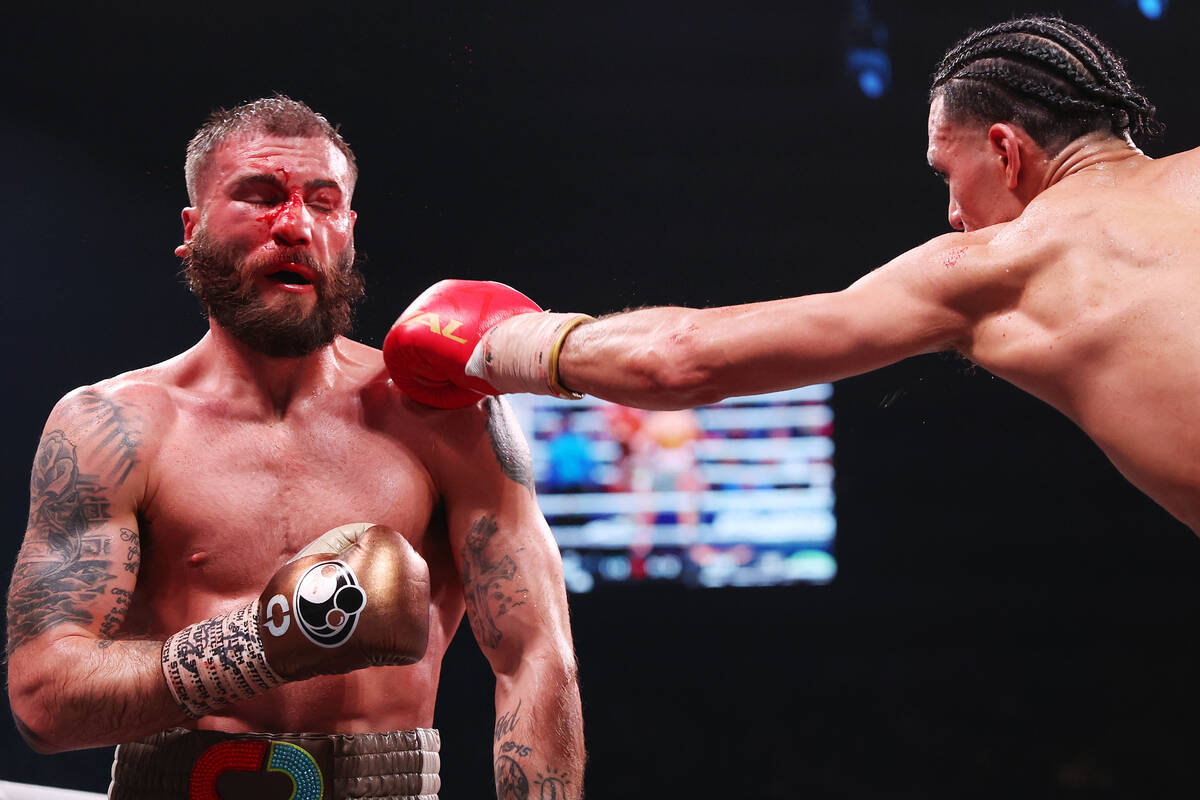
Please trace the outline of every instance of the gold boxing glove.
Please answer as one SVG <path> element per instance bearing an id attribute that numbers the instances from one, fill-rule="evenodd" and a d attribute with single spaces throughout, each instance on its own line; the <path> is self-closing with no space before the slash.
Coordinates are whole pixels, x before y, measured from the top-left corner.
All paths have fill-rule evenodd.
<path id="1" fill-rule="evenodd" d="M 355 523 L 334 528 L 312 542 L 274 574 L 257 601 L 227 614 L 192 624 L 167 639 L 162 650 L 162 670 L 173 697 L 188 714 L 197 718 L 225 705 L 247 699 L 282 684 L 324 674 L 340 674 L 370 666 L 412 664 L 424 656 L 428 638 L 430 598 L 428 566 L 401 534 L 382 525 Z"/>

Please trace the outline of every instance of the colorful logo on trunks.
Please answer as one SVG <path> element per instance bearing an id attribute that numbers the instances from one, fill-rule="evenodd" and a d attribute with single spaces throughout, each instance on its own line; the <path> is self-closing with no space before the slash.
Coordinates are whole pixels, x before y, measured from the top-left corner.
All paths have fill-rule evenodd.
<path id="1" fill-rule="evenodd" d="M 227 741 L 210 746 L 194 763 L 189 782 L 189 800 L 230 800 L 251 796 L 257 800 L 322 800 L 325 796 L 324 778 L 313 756 L 301 747 L 287 742 L 271 741 Z M 290 794 L 277 776 L 281 774 L 291 780 Z"/>
<path id="2" fill-rule="evenodd" d="M 282 636 L 289 628 L 293 609 L 298 627 L 305 637 L 318 646 L 333 648 L 341 645 L 353 635 L 360 613 L 366 604 L 366 595 L 351 567 L 340 561 L 325 561 L 310 567 L 297 582 L 290 609 L 287 597 L 281 594 L 274 595 L 267 603 L 265 626 L 274 637 Z"/>

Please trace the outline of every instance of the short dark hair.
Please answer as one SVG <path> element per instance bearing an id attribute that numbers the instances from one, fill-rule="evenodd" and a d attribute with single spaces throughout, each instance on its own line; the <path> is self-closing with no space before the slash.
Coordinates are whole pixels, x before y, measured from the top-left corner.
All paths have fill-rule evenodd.
<path id="1" fill-rule="evenodd" d="M 929 102 L 941 95 L 944 109 L 952 120 L 963 121 L 968 119 L 988 124 L 1001 121 L 1018 123 L 1042 148 L 1056 152 L 1074 139 L 1095 131 L 1109 131 L 1118 136 L 1160 134 L 1163 126 L 1155 117 L 1155 106 L 1133 88 L 1121 59 L 1088 29 L 1057 17 L 1032 16 L 1001 23 L 968 35 L 948 51 L 934 72 Z"/>
<path id="2" fill-rule="evenodd" d="M 324 137 L 334 144 L 346 157 L 350 168 L 351 184 L 347 191 L 352 192 L 357 178 L 357 164 L 352 150 L 336 128 L 323 116 L 304 103 L 280 94 L 243 103 L 230 109 L 219 108 L 210 114 L 207 121 L 196 133 L 188 144 L 185 166 L 185 177 L 190 204 L 196 205 L 201 178 L 212 154 L 223 142 L 236 135 L 252 132 L 291 137 L 314 138 Z"/>

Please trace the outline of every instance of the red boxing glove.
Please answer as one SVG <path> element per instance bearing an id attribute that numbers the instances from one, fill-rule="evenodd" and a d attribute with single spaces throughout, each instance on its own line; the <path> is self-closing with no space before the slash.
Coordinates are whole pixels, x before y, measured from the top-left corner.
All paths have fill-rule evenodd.
<path id="1" fill-rule="evenodd" d="M 495 395 L 501 393 L 485 380 L 465 374 L 466 365 L 483 335 L 495 325 L 514 316 L 543 310 L 536 303 L 511 287 L 497 282 L 447 279 L 434 284 L 425 291 L 402 313 L 385 338 L 383 349 L 384 360 L 393 382 L 406 393 L 421 403 L 439 408 L 461 408 L 476 402 L 482 394 Z"/>

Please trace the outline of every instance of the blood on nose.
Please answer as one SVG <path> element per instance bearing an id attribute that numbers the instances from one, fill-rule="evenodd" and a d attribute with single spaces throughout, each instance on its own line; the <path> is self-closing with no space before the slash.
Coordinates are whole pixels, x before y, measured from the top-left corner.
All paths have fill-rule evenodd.
<path id="1" fill-rule="evenodd" d="M 286 201 L 272 208 L 256 220 L 265 223 L 269 228 L 273 228 L 277 222 L 289 222 L 293 217 L 303 207 L 304 203 L 299 191 L 291 192 Z"/>

